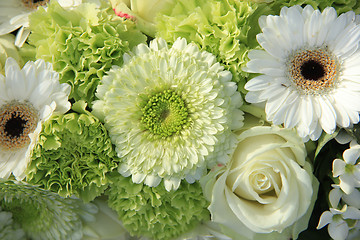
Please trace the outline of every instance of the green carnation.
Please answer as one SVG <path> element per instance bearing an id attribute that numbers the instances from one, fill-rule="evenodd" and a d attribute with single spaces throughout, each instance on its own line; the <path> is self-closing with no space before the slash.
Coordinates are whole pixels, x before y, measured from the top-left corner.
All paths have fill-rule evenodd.
<path id="1" fill-rule="evenodd" d="M 83 204 L 80 200 L 71 198 L 65 199 L 54 193 L 38 188 L 39 187 L 18 182 L 14 182 L 9 180 L 0 180 L 0 206 L 4 212 L 12 212 L 12 217 L 14 224 L 18 224 L 30 239 L 44 240 L 53 239 L 62 239 L 66 240 L 71 239 L 81 239 L 83 234 L 82 231 L 82 221 L 94 221 L 93 215 L 97 212 L 96 206 L 89 204 Z M 0 222 L 1 220 L 4 213 L 0 211 Z"/>
<path id="2" fill-rule="evenodd" d="M 27 180 L 34 184 L 38 184 L 43 187 L 57 193 L 61 196 L 65 197 L 75 195 L 86 201 L 91 201 L 105 190 L 109 182 L 107 174 L 118 166 L 118 159 L 114 150 L 106 129 L 100 121 L 84 110 L 83 113 L 70 113 L 63 115 L 58 115 L 54 116 L 44 124 L 38 143 L 33 150 L 32 161 L 28 169 Z M 83 105 L 79 104 L 75 104 L 75 110 L 78 106 L 80 112 Z"/>
<path id="3" fill-rule="evenodd" d="M 13 216 L 11 212 L 3 211 L 2 210 L 0 206 L 0 239 L 9 240 L 21 240 L 25 239 L 25 233 L 20 227 L 18 224 L 14 223 L 13 219 L 12 215 Z"/>
<path id="4" fill-rule="evenodd" d="M 60 73 L 60 81 L 68 83 L 72 86 L 72 91 L 70 97 L 77 101 L 81 99 L 90 103 L 95 98 L 94 93 L 99 82 L 105 71 L 109 70 L 112 65 L 122 65 L 122 55 L 138 44 L 146 41 L 146 37 L 138 30 L 133 22 L 124 20 L 114 14 L 114 12 L 109 6 L 99 9 L 92 4 L 82 4 L 78 7 L 72 10 L 64 10 L 56 1 L 52 1 L 48 6 L 47 11 L 42 8 L 30 15 L 30 28 L 32 32 L 28 40 L 36 47 L 36 58 L 41 58 L 53 64 L 54 70 Z"/>
<path id="5" fill-rule="evenodd" d="M 172 12 L 168 15 L 160 16 L 157 20 L 157 26 L 158 30 L 157 37 L 161 37 L 170 42 L 174 42 L 178 37 L 182 37 L 186 38 L 188 42 L 194 42 L 203 50 L 205 50 L 217 56 L 217 61 L 223 64 L 226 68 L 232 72 L 235 81 L 239 81 L 248 75 L 248 73 L 242 72 L 241 68 L 246 65 L 248 60 L 246 55 L 250 47 L 256 40 L 247 38 L 251 26 L 257 24 L 257 20 L 250 18 L 255 9 L 255 5 L 244 1 L 236 0 L 229 0 L 225 1 L 215 0 L 200 0 L 196 1 L 188 0 L 179 0 L 175 5 Z"/>
<path id="6" fill-rule="evenodd" d="M 190 184 L 186 182 L 182 182 L 179 188 L 175 191 L 168 192 L 162 184 L 157 187 L 149 187 L 142 184 L 136 184 L 131 181 L 131 178 L 126 178 L 118 175 L 114 177 L 113 182 L 108 192 L 109 198 L 108 202 L 110 207 L 116 211 L 125 228 L 129 231 L 131 235 L 141 236 L 149 237 L 153 239 L 172 239 L 190 230 L 202 221 L 209 220 L 209 213 L 207 209 L 208 203 L 203 196 L 201 187 L 197 182 Z"/>

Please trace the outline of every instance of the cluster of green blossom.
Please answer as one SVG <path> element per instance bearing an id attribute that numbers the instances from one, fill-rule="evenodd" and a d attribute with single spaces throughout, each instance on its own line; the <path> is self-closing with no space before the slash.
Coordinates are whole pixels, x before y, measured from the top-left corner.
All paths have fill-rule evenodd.
<path id="1" fill-rule="evenodd" d="M 54 116 L 44 124 L 38 143 L 33 152 L 32 161 L 28 169 L 27 180 L 33 184 L 37 184 L 58 194 L 64 197 L 75 195 L 86 201 L 90 201 L 101 194 L 107 187 L 109 182 L 107 174 L 113 171 L 118 165 L 119 160 L 117 157 L 109 137 L 107 131 L 101 122 L 90 113 L 83 109 L 85 104 L 81 105 L 79 102 L 72 107 L 82 113 L 70 113 L 63 115 L 58 115 Z"/>
<path id="2" fill-rule="evenodd" d="M 132 182 L 131 178 L 126 178 L 119 175 L 113 177 L 114 183 L 108 192 L 109 198 L 109 206 L 117 212 L 125 228 L 134 236 L 145 236 L 154 239 L 172 239 L 194 228 L 198 223 L 209 219 L 209 213 L 207 209 L 208 203 L 203 195 L 201 187 L 199 183 L 190 184 L 183 181 L 178 190 L 168 192 L 162 184 L 156 187 L 149 187 L 143 184 L 136 184 Z"/>
<path id="3" fill-rule="evenodd" d="M 24 234 L 31 239 L 37 239 L 41 240 L 50 239 L 81 239 L 83 234 L 82 229 L 82 225 L 83 221 L 94 221 L 93 214 L 97 213 L 97 208 L 91 204 L 85 204 L 80 200 L 72 198 L 63 198 L 52 192 L 44 190 L 36 186 L 26 184 L 9 180 L 0 180 L 0 233 L 1 239 L 24 239 Z"/>
<path id="4" fill-rule="evenodd" d="M 30 22 L 31 34 L 29 39 L 30 43 L 36 46 L 36 58 L 40 58 L 53 64 L 54 70 L 60 73 L 60 81 L 68 83 L 72 86 L 72 91 L 70 95 L 75 101 L 84 100 L 90 104 L 95 98 L 94 94 L 97 86 L 105 72 L 109 70 L 112 65 L 122 65 L 122 55 L 138 44 L 146 41 L 146 37 L 136 28 L 133 22 L 117 17 L 109 6 L 105 6 L 99 9 L 91 4 L 83 4 L 72 10 L 65 10 L 55 1 L 48 5 L 47 11 L 41 8 L 30 16 Z"/>

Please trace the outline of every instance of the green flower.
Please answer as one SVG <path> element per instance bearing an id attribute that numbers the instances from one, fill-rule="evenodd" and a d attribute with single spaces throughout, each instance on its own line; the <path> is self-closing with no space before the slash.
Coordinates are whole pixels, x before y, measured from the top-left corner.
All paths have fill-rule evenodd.
<path id="1" fill-rule="evenodd" d="M 191 183 L 200 178 L 206 171 L 206 167 L 211 167 L 219 162 L 226 163 L 236 144 L 236 138 L 232 130 L 242 127 L 242 112 L 238 109 L 242 104 L 242 100 L 235 83 L 231 81 L 231 75 L 229 71 L 224 71 L 213 55 L 205 51 L 201 52 L 195 44 L 187 44 L 185 39 L 178 39 L 170 49 L 164 39 L 155 39 L 150 43 L 150 47 L 141 43 L 132 53 L 124 55 L 125 62 L 122 68 L 114 66 L 102 80 L 102 84 L 98 87 L 96 95 L 100 100 L 95 101 L 93 107 L 93 113 L 103 119 L 121 160 L 119 171 L 125 177 L 132 175 L 132 180 L 136 183 L 144 182 L 147 186 L 157 186 L 163 178 L 166 190 L 177 189 L 181 180 L 185 178 Z"/>
<path id="2" fill-rule="evenodd" d="M 12 215 L 13 216 L 11 212 L 3 211 L 0 206 L 0 239 L 9 240 L 21 240 L 25 239 L 25 232 L 21 229 L 19 225 L 14 223 L 13 219 Z"/>
<path id="3" fill-rule="evenodd" d="M 94 92 L 99 82 L 105 71 L 109 70 L 112 65 L 122 65 L 122 55 L 138 44 L 146 41 L 146 37 L 138 30 L 133 22 L 124 20 L 114 14 L 109 5 L 99 9 L 92 4 L 82 4 L 78 7 L 72 10 L 64 10 L 56 1 L 52 1 L 48 6 L 47 11 L 42 8 L 30 15 L 30 28 L 32 32 L 28 40 L 36 47 L 36 58 L 41 58 L 53 64 L 54 69 L 60 73 L 60 81 L 69 83 L 72 87 L 72 92 L 69 98 L 74 98 L 76 102 L 81 99 L 90 103 L 94 98 Z"/>
<path id="4" fill-rule="evenodd" d="M 74 194 L 87 202 L 92 200 L 106 189 L 108 182 L 107 174 L 118 166 L 118 159 L 112 145 L 111 141 L 105 128 L 99 120 L 84 110 L 85 106 L 84 102 L 78 102 L 72 108 L 84 113 L 71 113 L 63 115 L 57 115 L 53 117 L 45 123 L 37 145 L 35 146 L 32 157 L 32 162 L 28 168 L 27 179 L 31 183 L 39 185 L 54 192 L 57 192 L 60 196 L 67 197 Z"/>
<path id="5" fill-rule="evenodd" d="M 97 213 L 97 208 L 91 204 L 83 204 L 80 200 L 71 198 L 65 199 L 54 193 L 41 189 L 36 186 L 29 185 L 24 183 L 10 181 L 0 180 L 0 206 L 3 211 L 12 213 L 13 222 L 19 225 L 29 238 L 38 240 L 59 239 L 82 239 L 82 221 L 94 221 L 93 214 Z M 1 211 L 0 216 L 4 213 Z"/>
<path id="6" fill-rule="evenodd" d="M 247 37 L 251 27 L 257 25 L 257 20 L 250 17 L 256 8 L 254 4 L 238 0 L 228 0 L 224 1 L 214 0 L 200 0 L 196 1 L 188 0 L 180 0 L 174 5 L 172 13 L 158 17 L 157 22 L 158 31 L 156 36 L 163 38 L 168 41 L 173 42 L 179 37 L 184 37 L 189 42 L 194 42 L 202 49 L 214 54 L 219 62 L 223 64 L 225 68 L 231 71 L 234 77 L 234 80 L 238 82 L 249 75 L 240 69 L 245 66 L 248 60 L 247 55 L 248 50 L 257 43 L 255 38 L 249 38 Z"/>
<path id="7" fill-rule="evenodd" d="M 153 239 L 172 239 L 190 230 L 202 221 L 209 220 L 210 215 L 207 209 L 208 203 L 203 196 L 201 186 L 196 182 L 193 184 L 182 182 L 179 188 L 175 191 L 167 192 L 163 185 L 155 187 L 149 187 L 142 184 L 136 184 L 131 181 L 131 178 L 126 178 L 118 175 L 113 177 L 113 183 L 109 189 L 108 193 L 109 197 L 108 202 L 109 206 L 117 212 L 124 226 L 132 235 L 149 237 Z"/>

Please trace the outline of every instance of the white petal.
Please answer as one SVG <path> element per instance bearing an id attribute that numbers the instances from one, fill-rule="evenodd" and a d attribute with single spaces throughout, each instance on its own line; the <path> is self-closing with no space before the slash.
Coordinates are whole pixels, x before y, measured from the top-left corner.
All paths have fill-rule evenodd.
<path id="1" fill-rule="evenodd" d="M 319 223 L 318 224 L 317 229 L 321 229 L 322 228 L 328 224 L 332 222 L 332 220 L 333 214 L 329 211 L 325 211 L 325 213 L 324 211 L 320 217 Z"/>
<path id="2" fill-rule="evenodd" d="M 348 149 L 343 152 L 343 156 L 344 160 L 347 164 L 350 164 L 355 165 L 355 164 L 358 159 L 360 155 L 360 149 L 358 148 L 351 148 L 349 149 Z"/>
<path id="3" fill-rule="evenodd" d="M 345 173 L 345 168 L 346 164 L 343 160 L 339 159 L 335 159 L 333 162 L 333 177 L 337 177 Z"/>
<path id="4" fill-rule="evenodd" d="M 328 229 L 329 234 L 333 239 L 340 240 L 345 240 L 348 234 L 349 229 L 347 223 L 344 221 L 341 221 L 337 222 L 333 222 L 329 224 Z"/>

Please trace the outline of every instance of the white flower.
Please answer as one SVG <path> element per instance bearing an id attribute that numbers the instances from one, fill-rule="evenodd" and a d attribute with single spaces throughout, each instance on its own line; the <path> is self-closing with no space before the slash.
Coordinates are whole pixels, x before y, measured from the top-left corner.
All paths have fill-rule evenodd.
<path id="1" fill-rule="evenodd" d="M 359 220 L 360 218 L 360 210 L 356 208 L 349 206 L 345 205 L 341 208 L 343 209 L 330 208 L 330 211 L 325 211 L 321 216 L 318 224 L 317 229 L 320 229 L 325 226 L 328 225 L 328 231 L 330 236 L 335 240 L 343 240 L 347 238 L 349 231 L 349 226 L 347 222 L 344 220 L 348 219 Z"/>
<path id="2" fill-rule="evenodd" d="M 43 123 L 56 111 L 60 113 L 65 113 L 70 107 L 68 100 L 68 96 L 70 92 L 70 86 L 67 84 L 59 84 L 59 74 L 52 69 L 52 65 L 41 60 L 26 63 L 22 70 L 13 58 L 8 58 L 5 64 L 5 76 L 0 74 L 0 178 L 8 178 L 11 173 L 18 179 L 23 179 L 25 170 L 30 160 L 32 150 L 38 138 Z"/>
<path id="3" fill-rule="evenodd" d="M 342 191 L 349 195 L 353 192 L 354 188 L 360 188 L 360 164 L 358 161 L 360 154 L 360 145 L 355 142 L 357 141 L 352 141 L 350 144 L 350 148 L 343 152 L 343 159 L 335 159 L 333 162 L 333 177 L 339 177 L 340 181 L 339 185 Z"/>
<path id="4" fill-rule="evenodd" d="M 42 6 L 46 6 L 49 0 L 42 0 L 38 1 L 32 0 L 2 0 L 0 3 L 0 35 L 7 34 L 19 29 L 16 36 L 15 43 L 16 46 L 20 47 L 23 45 L 30 33 L 29 26 L 29 16 L 31 12 L 36 11 L 38 7 Z M 70 8 L 81 4 L 82 0 L 54 0 L 59 2 L 62 7 Z"/>
<path id="5" fill-rule="evenodd" d="M 267 126 L 256 126 L 242 132 L 239 136 L 239 143 L 231 160 L 223 169 L 215 170 L 200 180 L 203 187 L 204 194 L 210 202 L 209 210 L 213 221 L 223 225 L 245 239 L 262 239 L 265 235 L 261 233 L 272 234 L 273 239 L 283 239 L 296 238 L 299 233 L 306 228 L 317 194 L 318 183 L 312 172 L 310 164 L 306 160 L 306 149 L 300 137 L 293 130 Z"/>
<path id="6" fill-rule="evenodd" d="M 185 178 L 191 183 L 198 179 L 204 174 L 207 167 L 211 167 L 219 162 L 225 163 L 230 159 L 230 155 L 236 146 L 236 135 L 231 131 L 242 127 L 243 116 L 239 108 L 242 104 L 242 99 L 235 83 L 231 81 L 232 75 L 216 62 L 215 56 L 198 48 L 195 44 L 187 44 L 186 40 L 178 38 L 170 48 L 164 39 L 154 39 L 149 46 L 141 44 L 136 47 L 133 52 L 124 56 L 124 64 L 121 68 L 114 66 L 102 80 L 97 89 L 96 96 L 100 99 L 94 102 L 93 109 L 94 114 L 104 119 L 105 125 L 116 148 L 118 155 L 122 160 L 119 167 L 119 172 L 124 176 L 132 176 L 133 182 L 138 183 L 144 182 L 147 186 L 157 186 L 163 179 L 167 191 L 178 188 L 181 180 Z"/>
<path id="7" fill-rule="evenodd" d="M 304 9 L 299 6 L 281 8 L 280 16 L 261 16 L 258 22 L 263 32 L 257 35 L 257 40 L 264 50 L 254 50 L 249 53 L 249 60 L 246 71 L 263 74 L 251 79 L 244 87 L 249 91 L 246 96 L 246 101 L 253 103 L 266 102 L 265 108 L 267 119 L 277 125 L 282 123 L 287 128 L 295 127 L 305 142 L 309 139 L 317 140 L 323 130 L 329 134 L 333 133 L 337 125 L 341 127 L 348 127 L 355 123 L 359 122 L 360 100 L 360 67 L 360 48 L 358 48 L 360 37 L 360 26 L 355 21 L 355 13 L 351 11 L 338 16 L 334 8 L 326 8 L 322 13 L 308 5 Z"/>

